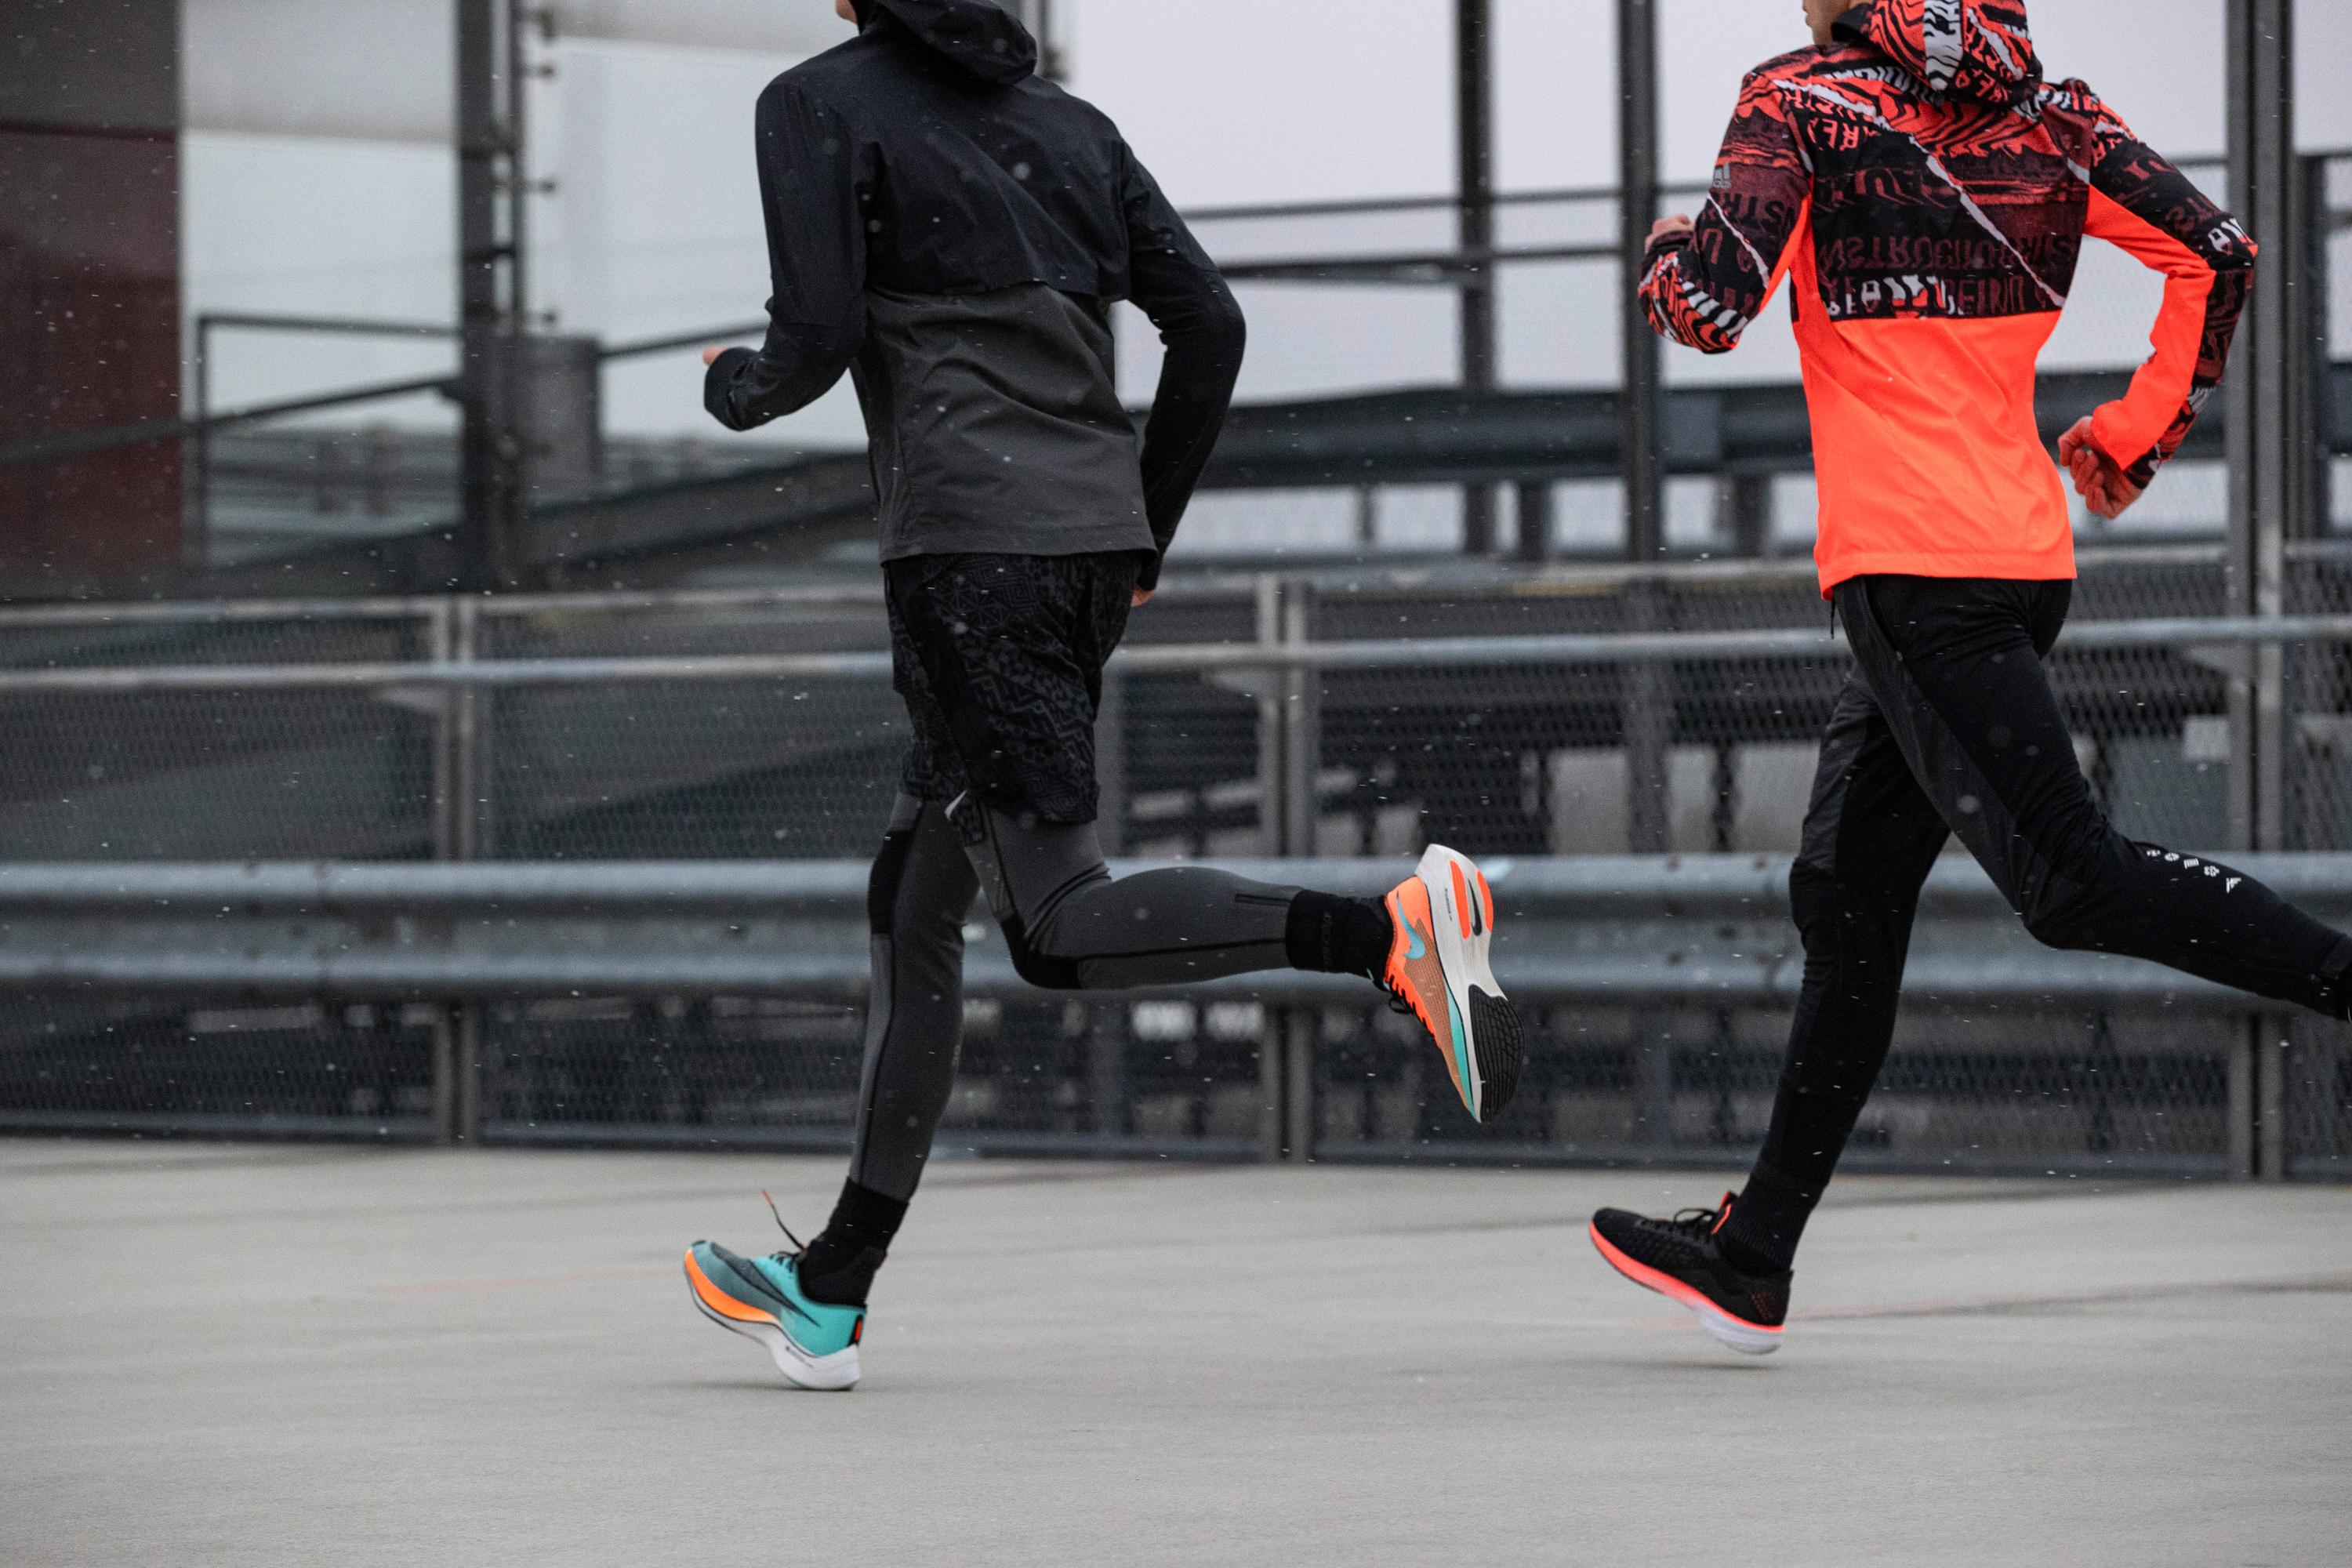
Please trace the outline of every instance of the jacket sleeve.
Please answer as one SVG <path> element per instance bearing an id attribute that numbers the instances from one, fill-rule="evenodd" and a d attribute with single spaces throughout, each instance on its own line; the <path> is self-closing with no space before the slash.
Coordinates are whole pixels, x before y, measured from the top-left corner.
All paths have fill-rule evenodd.
<path id="1" fill-rule="evenodd" d="M 1149 526 L 1158 547 L 1158 558 L 1146 568 L 1141 586 L 1155 587 L 1160 565 L 1222 432 L 1244 359 L 1247 330 L 1241 309 L 1222 276 L 1146 170 L 1129 153 L 1124 153 L 1123 199 L 1129 249 L 1130 297 L 1158 328 L 1164 346 L 1163 366 L 1144 437 L 1140 463 Z"/>
<path id="2" fill-rule="evenodd" d="M 2200 192 L 2178 169 L 2138 140 L 2118 117 L 2093 98 L 2087 106 L 2094 119 L 2086 234 L 2112 242 L 2165 276 L 2163 303 L 2151 338 L 2152 356 L 2137 370 L 2125 396 L 2095 411 L 2091 438 L 2141 489 L 2179 449 L 2221 377 L 2251 285 L 2258 247 L 2240 224 Z"/>
<path id="3" fill-rule="evenodd" d="M 1759 71 L 1747 78 L 1713 175 L 1710 195 L 1687 238 L 1661 240 L 1650 247 L 1640 289 L 1652 326 L 1661 335 L 1709 354 L 1732 350 L 1777 288 L 1811 195 L 1811 172 L 1779 80 Z"/>
<path id="4" fill-rule="evenodd" d="M 871 187 L 863 150 L 840 119 L 782 79 L 761 94 L 756 121 L 758 167 L 772 269 L 769 329 L 761 350 L 731 349 L 714 361 L 706 376 L 705 401 L 710 414 L 730 429 L 748 430 L 803 408 L 832 388 L 853 361 L 864 339 L 867 203 Z"/>

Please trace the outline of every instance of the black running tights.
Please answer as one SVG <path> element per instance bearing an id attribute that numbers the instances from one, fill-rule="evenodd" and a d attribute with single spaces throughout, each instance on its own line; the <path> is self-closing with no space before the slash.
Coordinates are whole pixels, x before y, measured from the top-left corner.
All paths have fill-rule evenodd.
<path id="1" fill-rule="evenodd" d="M 2352 943 L 2231 867 L 2123 837 L 2095 804 L 2042 663 L 2062 627 L 2072 594 L 2070 583 L 1877 576 L 1848 581 L 1834 595 L 1856 661 L 1825 737 L 1790 895 L 1806 956 L 1801 993 L 1767 1143 L 1729 1229 L 1750 1248 L 1784 1267 L 1849 1138 L 1889 1049 L 1907 947 L 1921 885 L 1949 836 L 1956 833 L 2038 940 L 2053 947 L 2131 954 L 2267 997 L 2344 1017 Z"/>

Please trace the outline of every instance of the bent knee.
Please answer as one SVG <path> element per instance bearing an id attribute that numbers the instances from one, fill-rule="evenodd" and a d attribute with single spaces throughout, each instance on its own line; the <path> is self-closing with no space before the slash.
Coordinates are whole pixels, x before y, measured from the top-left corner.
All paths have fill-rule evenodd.
<path id="1" fill-rule="evenodd" d="M 2081 900 L 2072 899 L 2043 906 L 2038 906 L 2022 912 L 2023 922 L 2029 934 L 2043 946 L 2059 951 L 2088 951 L 2095 946 L 2092 923 L 2085 918 Z"/>
<path id="2" fill-rule="evenodd" d="M 1077 959 L 1046 951 L 1033 943 L 1020 921 L 1004 921 L 1003 929 L 1015 973 L 1028 984 L 1048 991 L 1073 992 L 1086 989 Z"/>

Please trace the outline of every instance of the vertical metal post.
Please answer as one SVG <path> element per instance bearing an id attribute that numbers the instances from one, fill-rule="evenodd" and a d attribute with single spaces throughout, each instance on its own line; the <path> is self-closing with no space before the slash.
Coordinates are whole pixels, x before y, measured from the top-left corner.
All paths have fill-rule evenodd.
<path id="1" fill-rule="evenodd" d="M 478 858 L 481 796 L 480 696 L 467 689 L 445 690 L 436 711 L 434 769 L 433 850 L 436 860 L 462 862 Z M 444 1003 L 436 1022 L 434 1076 L 434 1121 L 437 1141 L 449 1144 L 478 1142 L 484 1116 L 484 1014 L 478 1002 Z M 479 656 L 479 601 L 467 596 L 437 604 L 428 626 L 429 657 L 436 663 L 470 663 Z"/>
<path id="2" fill-rule="evenodd" d="M 1315 671 L 1295 668 L 1285 670 L 1281 679 L 1283 747 L 1281 852 L 1287 858 L 1307 858 L 1315 857 L 1319 819 L 1320 724 L 1320 676 Z M 1281 609 L 1281 641 L 1288 647 L 1305 646 L 1313 637 L 1312 584 L 1297 579 L 1285 585 Z"/>
<path id="3" fill-rule="evenodd" d="M 510 0 L 456 0 L 459 363 L 461 510 L 457 541 L 457 586 L 476 594 L 507 584 L 525 499 L 525 444 L 518 404 L 521 374 L 512 344 L 523 328 L 515 306 L 520 295 L 519 236 L 501 232 L 521 208 L 519 199 L 501 211 L 500 192 L 518 193 L 524 180 L 515 154 L 517 129 L 502 110 L 512 100 L 500 91 L 501 78 L 511 76 L 510 60 L 500 49 L 500 21 L 512 21 Z"/>
<path id="4" fill-rule="evenodd" d="M 1265 781 L 1268 853 L 1283 858 L 1303 858 L 1314 856 L 1319 818 L 1320 681 L 1315 671 L 1287 668 L 1267 673 L 1261 700 L 1261 776 Z M 1318 1015 L 1312 1006 L 1269 1006 L 1265 1012 L 1261 1050 L 1261 1145 L 1268 1160 L 1311 1158 L 1314 1104 L 1313 1051 Z M 1269 576 L 1259 580 L 1259 639 L 1269 646 L 1300 646 L 1311 640 L 1314 616 L 1311 584 Z"/>
<path id="5" fill-rule="evenodd" d="M 2257 1174 L 2261 1181 L 2274 1183 L 2284 1182 L 2288 1176 L 2291 1151 L 2288 1136 L 2289 1078 L 2294 1060 L 2291 1016 L 2273 1013 L 2262 1017 L 2257 1056 L 2258 1083 Z"/>
<path id="6" fill-rule="evenodd" d="M 1723 476 L 1718 494 L 1718 530 L 1731 556 L 1743 559 L 1762 558 L 1769 553 L 1772 502 L 1771 476 L 1767 473 L 1742 471 Z"/>
<path id="7" fill-rule="evenodd" d="M 183 562 L 189 570 L 203 570 L 208 560 L 212 488 L 211 377 L 211 334 L 214 324 L 211 315 L 200 312 L 194 323 L 193 379 L 194 384 L 196 429 L 194 442 L 192 494 L 183 548 Z"/>
<path id="8" fill-rule="evenodd" d="M 1659 345 L 1637 295 L 1658 200 L 1658 87 L 1655 0 L 1618 0 L 1620 119 L 1621 258 L 1620 294 L 1622 381 L 1621 398 L 1621 468 L 1624 494 L 1627 559 L 1637 565 L 1650 565 L 1663 556 L 1662 366 Z M 1666 770 L 1672 675 L 1665 667 L 1646 663 L 1628 668 L 1624 687 L 1624 734 L 1628 769 L 1630 849 L 1638 854 L 1660 854 L 1667 849 Z M 1659 584 L 1636 580 L 1626 588 L 1629 629 L 1655 630 L 1664 619 Z"/>
<path id="9" fill-rule="evenodd" d="M 1490 0 L 1456 0 L 1457 141 L 1461 248 L 1470 261 L 1461 287 L 1461 366 L 1464 389 L 1473 395 L 1492 391 L 1499 382 L 1496 281 L 1490 258 L 1495 246 L 1493 68 Z M 1465 552 L 1474 556 L 1493 555 L 1498 541 L 1498 488 L 1491 482 L 1466 485 L 1464 494 Z"/>
<path id="10" fill-rule="evenodd" d="M 2255 271 L 2253 291 L 2228 381 L 2230 483 L 2229 608 L 2236 616 L 2280 616 L 2284 609 L 2284 546 L 2297 489 L 2293 337 L 2295 315 L 2293 0 L 2229 0 L 2227 17 L 2227 110 L 2232 206 L 2239 220 L 2271 247 Z M 2284 843 L 2286 746 L 2284 648 L 2268 644 L 2252 649 L 2242 678 L 2231 680 L 2230 814 L 2233 847 L 2269 850 Z M 2274 1018 L 2258 1014 L 2250 1021 L 2231 1065 L 2231 1141 L 2233 1175 L 2276 1174 L 2263 1158 L 2269 1139 L 2262 1127 L 2265 1081 L 2279 1071 L 2273 1042 L 2283 1031 Z"/>
<path id="11" fill-rule="evenodd" d="M 1270 665 L 1253 675 L 1251 689 L 1257 700 L 1259 827 L 1260 854 L 1277 858 L 1282 853 L 1286 816 L 1284 739 L 1286 731 L 1284 710 L 1285 679 L 1278 667 Z M 1276 574 L 1262 574 L 1254 582 L 1256 640 L 1262 647 L 1272 648 L 1281 642 L 1283 617 L 1283 582 Z"/>
<path id="12" fill-rule="evenodd" d="M 1659 92 L 1654 0 L 1618 0 L 1621 257 L 1620 299 L 1623 385 L 1621 406 L 1622 453 L 1628 559 L 1646 564 L 1663 555 L 1663 468 L 1660 441 L 1662 363 L 1659 345 L 1637 294 L 1643 270 L 1649 231 L 1658 213 Z"/>
<path id="13" fill-rule="evenodd" d="M 1549 479 L 1525 479 L 1517 486 L 1517 535 L 1518 554 L 1521 561 L 1535 565 L 1550 560 L 1556 519 L 1554 488 Z"/>

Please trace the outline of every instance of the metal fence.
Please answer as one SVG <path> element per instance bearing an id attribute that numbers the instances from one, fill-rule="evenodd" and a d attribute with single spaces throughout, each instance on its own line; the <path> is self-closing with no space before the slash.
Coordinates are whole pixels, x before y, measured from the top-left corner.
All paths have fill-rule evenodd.
<path id="1" fill-rule="evenodd" d="M 132 888 L 155 861 L 848 862 L 870 851 L 887 809 L 905 729 L 888 685 L 877 595 L 866 589 L 291 605 L 65 607 L 0 615 L 0 707 L 17 742 L 0 762 L 0 861 L 118 864 Z M 1319 880 L 1360 880 L 1433 838 L 1526 867 L 1607 866 L 1630 847 L 1765 858 L 1792 847 L 1817 731 L 1843 672 L 1824 610 L 1802 569 L 1756 563 L 1659 571 L 1420 572 L 1178 582 L 1138 623 L 1103 714 L 1107 836 L 1128 855 L 1316 858 Z M 573 969 L 498 985 L 412 967 L 398 985 L 335 955 L 449 953 L 425 903 L 308 924 L 255 894 L 201 919 L 60 927 L 0 876 L 0 984 L 20 993 L 0 1024 L 0 1125 L 426 1136 L 456 1117 L 460 1082 L 489 1138 L 837 1145 L 846 1134 L 861 1028 L 854 918 L 785 931 L 770 914 L 564 931 Z M 1495 1127 L 1468 1126 L 1423 1052 L 1377 1006 L 1267 984 L 1085 1004 L 1024 991 L 992 971 L 982 933 L 949 1144 L 1231 1156 L 1274 1147 L 1320 1157 L 1739 1161 L 1761 1132 L 1786 1024 L 1786 987 L 1689 982 L 1786 961 L 1791 933 L 1769 868 L 1742 904 L 1689 900 L 1675 916 L 1528 916 L 1514 965 L 1536 1037 L 1523 1100 Z M 2129 964 L 2076 978 L 1984 906 L 1923 937 L 1916 1001 L 1856 1158 L 1905 1168 L 2343 1173 L 2348 1082 L 2339 1031 L 2234 1013 Z M 2231 716 L 2231 688 L 2259 674 L 2246 649 L 2284 640 L 2291 851 L 2352 851 L 2352 765 L 2341 723 L 2352 630 L 2338 558 L 2322 542 L 2300 548 L 2298 621 L 2222 622 L 2219 553 L 2199 547 L 2088 553 L 2074 629 L 2051 662 L 2093 782 L 2127 832 L 2194 847 L 2231 841 L 2231 774 L 2249 754 Z M 730 967 L 638 972 L 698 930 Z M 520 930 L 493 899 L 476 923 Z M 263 957 L 324 962 L 270 977 Z M 851 890 L 855 868 L 806 866 Z M 1665 860 L 1624 872 L 1665 886 Z"/>

